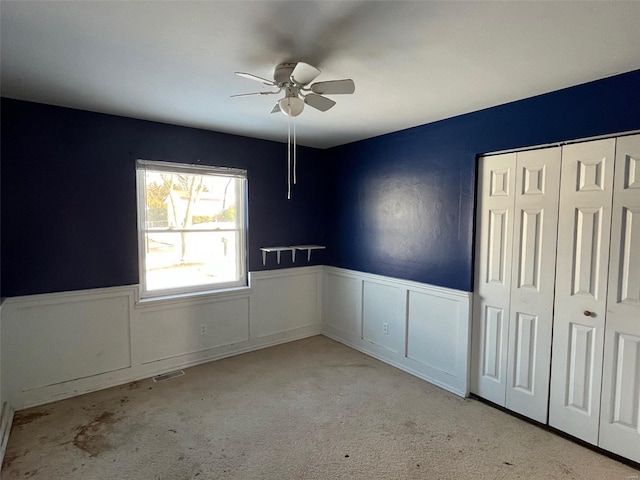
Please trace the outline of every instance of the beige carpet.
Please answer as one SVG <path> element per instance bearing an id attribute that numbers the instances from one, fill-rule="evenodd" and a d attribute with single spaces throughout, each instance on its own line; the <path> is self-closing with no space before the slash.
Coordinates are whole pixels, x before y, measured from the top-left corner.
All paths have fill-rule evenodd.
<path id="1" fill-rule="evenodd" d="M 638 479 L 638 471 L 474 400 L 463 399 L 322 336 L 319 336 L 187 369 L 186 375 L 156 384 L 148 379 L 17 413 L 2 470 L 2 480 L 31 479 L 126 480 L 279 479 Z"/>

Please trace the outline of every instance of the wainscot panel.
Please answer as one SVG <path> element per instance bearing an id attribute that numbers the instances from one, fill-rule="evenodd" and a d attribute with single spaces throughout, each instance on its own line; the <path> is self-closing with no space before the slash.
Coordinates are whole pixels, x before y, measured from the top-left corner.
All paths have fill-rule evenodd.
<path id="1" fill-rule="evenodd" d="M 109 289 L 10 298 L 5 301 L 2 312 L 3 322 L 3 367 L 6 359 L 11 366 L 10 371 L 2 370 L 9 384 L 18 383 L 23 392 L 131 367 L 130 314 L 133 297 L 131 288 Z"/>
<path id="2" fill-rule="evenodd" d="M 2 388 L 2 372 L 0 367 L 0 467 L 3 461 L 10 432 L 13 418 L 13 410 L 5 399 L 5 392 Z M 1 337 L 2 325 L 0 320 L 0 365 L 1 363 L 1 346 L 2 344 Z M 1 319 L 2 307 L 2 302 L 0 299 L 0 317 Z"/>
<path id="3" fill-rule="evenodd" d="M 323 281 L 323 331 L 335 332 L 335 336 L 352 343 L 362 340 L 362 306 L 363 284 L 362 279 L 346 270 L 325 267 L 325 273 Z"/>
<path id="4" fill-rule="evenodd" d="M 302 327 L 317 328 L 319 333 L 321 325 L 321 302 L 322 270 L 314 267 L 303 267 L 293 269 L 257 272 L 251 274 L 251 284 L 255 291 L 251 298 L 251 324 L 250 335 L 251 339 L 260 339 L 282 335 Z"/>
<path id="5" fill-rule="evenodd" d="M 137 285 L 9 298 L 2 305 L 1 371 L 3 384 L 2 393 L 10 408 L 18 410 L 133 381 L 214 360 L 321 333 L 321 265 L 250 274 L 251 288 L 243 291 L 155 302 L 136 302 Z"/>
<path id="6" fill-rule="evenodd" d="M 226 299 L 213 299 L 200 303 L 182 303 L 172 306 L 165 305 L 141 309 L 139 317 L 139 330 L 141 339 L 142 363 L 146 364 L 169 358 L 196 353 L 214 348 L 249 341 L 249 295 L 242 298 Z"/>
<path id="7" fill-rule="evenodd" d="M 468 383 L 471 306 L 471 293 L 333 267 L 325 267 L 324 284 L 324 311 L 323 334 L 461 396 L 468 396 Z"/>
<path id="8" fill-rule="evenodd" d="M 7 402 L 3 402 L 1 406 L 0 419 L 0 465 L 2 464 L 6 450 L 7 445 L 11 429 L 13 418 L 13 409 L 9 407 Z"/>
<path id="9" fill-rule="evenodd" d="M 400 354 L 404 352 L 406 333 L 406 289 L 400 286 L 365 280 L 363 284 L 363 339 L 385 349 L 394 354 Z"/>

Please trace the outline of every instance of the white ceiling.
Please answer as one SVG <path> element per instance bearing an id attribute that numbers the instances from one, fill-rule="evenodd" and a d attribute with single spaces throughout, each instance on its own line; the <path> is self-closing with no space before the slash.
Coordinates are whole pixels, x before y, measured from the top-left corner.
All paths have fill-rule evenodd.
<path id="1" fill-rule="evenodd" d="M 262 84 L 233 75 L 238 70 L 272 79 L 274 65 L 284 61 L 305 61 L 323 70 L 318 81 L 352 77 L 357 87 L 354 95 L 332 96 L 338 105 L 323 113 L 308 107 L 297 120 L 298 143 L 325 148 L 426 123 L 625 72 L 640 69 L 640 1 L 569 2 L 297 1 L 169 1 L 74 1 L 0 1 L 1 32 L 1 96 L 286 142 L 286 116 L 269 113 L 277 96 L 258 96 L 230 99 L 229 95 L 262 90 Z"/>

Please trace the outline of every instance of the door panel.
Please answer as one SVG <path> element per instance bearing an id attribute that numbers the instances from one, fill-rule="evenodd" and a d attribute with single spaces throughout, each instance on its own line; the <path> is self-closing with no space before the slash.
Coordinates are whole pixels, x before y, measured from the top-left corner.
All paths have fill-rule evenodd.
<path id="1" fill-rule="evenodd" d="M 612 221 L 609 281 L 602 390 L 602 402 L 599 446 L 640 463 L 640 135 L 620 137 L 617 141 Z"/>
<path id="2" fill-rule="evenodd" d="M 578 411 L 588 417 L 592 414 L 592 390 L 591 385 L 593 377 L 593 369 L 595 361 L 594 356 L 594 334 L 595 328 L 587 325 L 578 324 L 572 322 L 570 325 L 569 356 L 567 360 L 567 364 L 569 368 L 567 383 L 566 405 L 570 408 Z"/>
<path id="3" fill-rule="evenodd" d="M 518 313 L 516 317 L 516 345 L 514 355 L 515 363 L 513 388 L 530 395 L 534 395 L 534 382 L 536 351 L 536 338 L 538 317 L 536 316 Z"/>
<path id="4" fill-rule="evenodd" d="M 482 333 L 483 342 L 482 345 L 483 354 L 482 363 L 482 375 L 488 379 L 492 379 L 497 382 L 501 382 L 501 376 L 503 360 L 503 356 L 502 347 L 504 338 L 503 334 L 503 330 L 505 326 L 504 315 L 504 309 L 499 307 L 494 307 L 486 305 L 484 309 L 484 329 Z"/>
<path id="5" fill-rule="evenodd" d="M 640 257 L 637 253 L 640 249 L 640 207 L 622 207 L 622 224 L 621 239 L 622 245 L 619 257 L 620 284 L 618 302 L 629 304 L 635 304 L 640 303 Z"/>
<path id="6" fill-rule="evenodd" d="M 471 392 L 500 405 L 504 406 L 507 368 L 507 350 L 511 276 L 513 229 L 513 218 L 516 178 L 516 153 L 481 158 L 479 162 L 479 190 L 477 199 L 476 268 L 474 295 L 472 340 Z"/>
<path id="7" fill-rule="evenodd" d="M 603 252 L 601 247 L 602 231 L 602 207 L 598 208 L 576 208 L 575 213 L 576 214 L 573 250 L 575 252 L 576 260 L 572 268 L 572 294 L 592 297 L 597 300 L 598 290 L 599 270 L 601 266 L 600 257 Z"/>
<path id="8" fill-rule="evenodd" d="M 493 209 L 489 211 L 489 218 L 487 254 L 488 258 L 486 283 L 496 284 L 499 288 L 505 286 L 505 277 L 506 263 L 510 255 L 505 247 L 510 238 L 507 238 L 510 234 L 507 229 L 509 225 L 509 210 Z"/>
<path id="9" fill-rule="evenodd" d="M 561 149 L 557 147 L 517 153 L 516 193 L 514 215 L 513 261 L 510 266 L 512 273 L 509 321 L 508 369 L 505 407 L 543 423 L 547 423 L 547 412 L 549 388 L 556 250 L 561 154 Z"/>
<path id="10" fill-rule="evenodd" d="M 560 197 L 554 320 L 552 352 L 553 356 L 548 424 L 590 443 L 597 444 L 598 438 L 607 284 L 615 150 L 615 139 L 608 139 L 563 146 Z"/>

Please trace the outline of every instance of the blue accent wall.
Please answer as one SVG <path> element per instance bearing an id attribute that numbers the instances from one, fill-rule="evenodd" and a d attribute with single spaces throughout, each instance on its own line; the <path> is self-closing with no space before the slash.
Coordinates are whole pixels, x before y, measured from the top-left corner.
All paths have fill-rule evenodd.
<path id="1" fill-rule="evenodd" d="M 281 265 L 277 266 L 274 254 L 269 257 L 267 265 L 263 266 L 259 248 L 269 246 L 325 243 L 326 221 L 323 205 L 326 195 L 326 182 L 323 151 L 300 146 L 298 152 L 298 183 L 289 202 L 286 198 L 286 144 L 256 139 L 2 98 L 1 151 L 1 277 L 2 297 L 134 284 L 138 283 L 135 168 L 136 159 L 189 163 L 242 168 L 248 170 L 249 196 L 249 266 L 252 271 L 291 266 L 290 256 L 283 254 Z M 324 252 L 314 252 L 310 264 L 324 264 Z M 295 265 L 308 265 L 305 255 L 299 255 Z"/>
<path id="2" fill-rule="evenodd" d="M 473 241 L 475 182 L 477 155 L 484 153 L 640 129 L 640 70 L 378 137 L 334 148 L 329 151 L 336 189 L 333 207 L 335 224 L 329 239 L 330 265 L 469 291 L 473 285 Z"/>
<path id="3" fill-rule="evenodd" d="M 299 183 L 290 202 L 286 200 L 286 148 L 284 144 L 207 131 L 7 99 L 1 101 L 1 295 L 12 296 L 123 285 L 138 284 L 135 179 L 136 158 L 243 168 L 249 171 L 249 266 L 251 271 L 293 266 L 287 253 L 278 267 L 272 253 L 263 267 L 259 247 L 300 244 L 325 244 L 328 250 L 313 252 L 311 264 L 326 264 L 469 291 L 473 284 L 473 240 L 476 157 L 483 153 L 640 129 L 640 70 L 594 82 L 326 150 L 299 148 Z M 307 264 L 303 254 L 294 266 Z"/>

